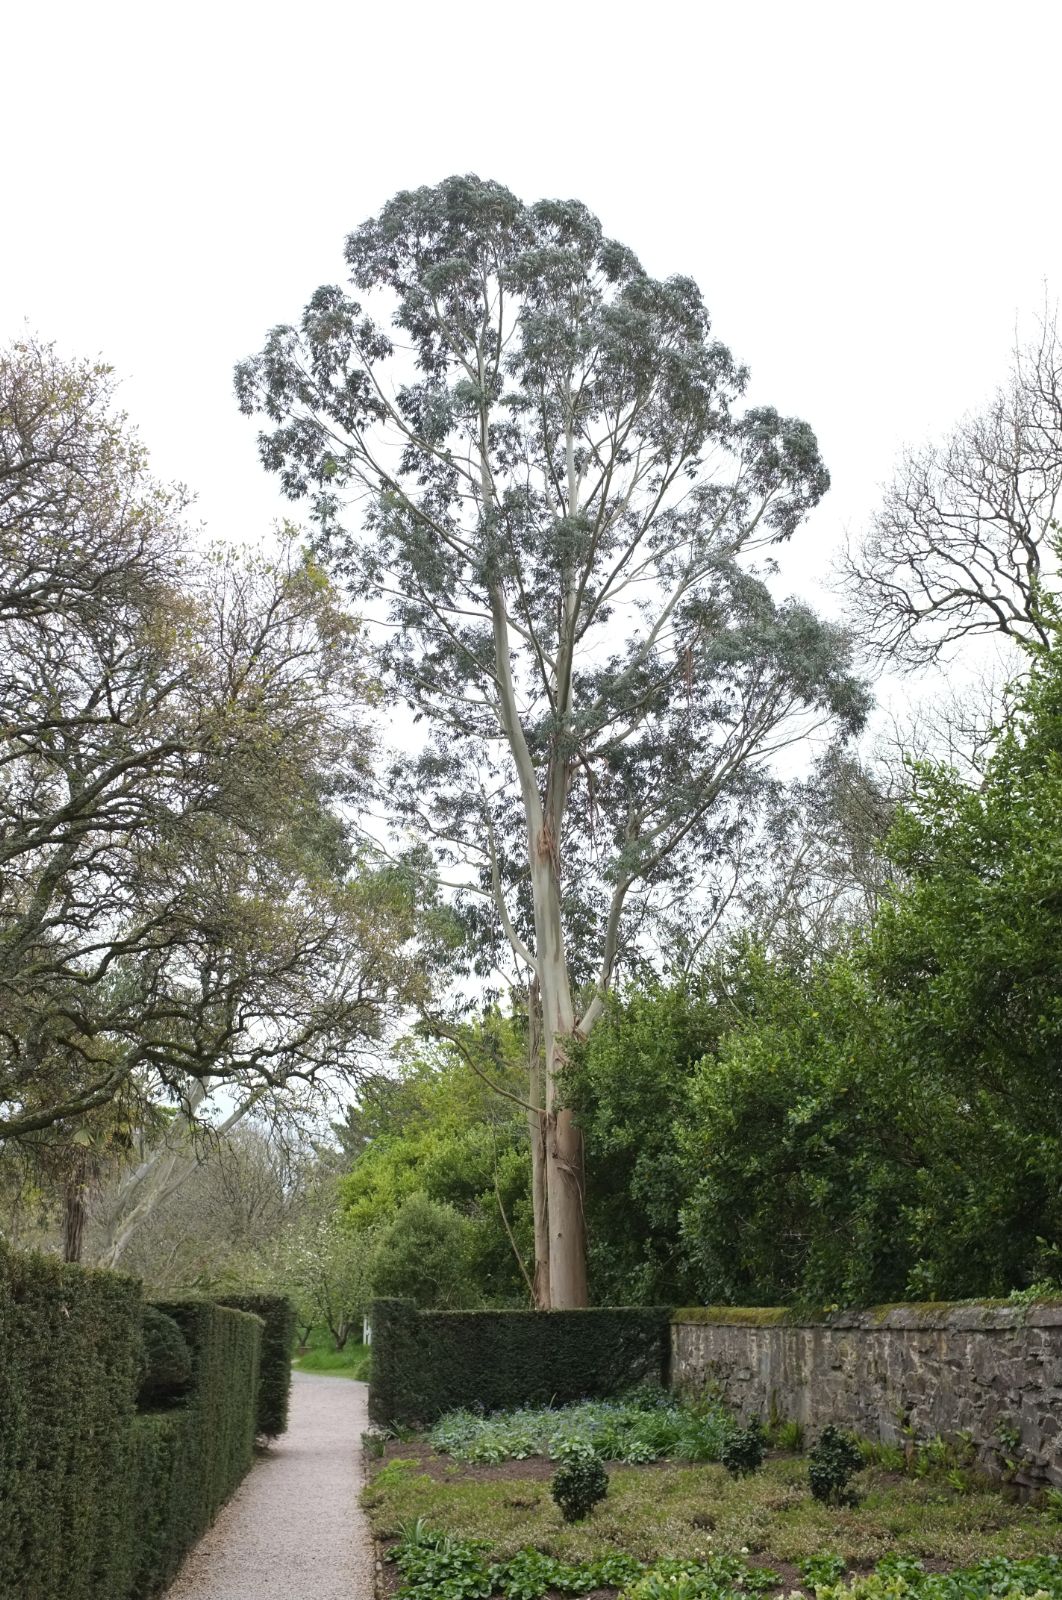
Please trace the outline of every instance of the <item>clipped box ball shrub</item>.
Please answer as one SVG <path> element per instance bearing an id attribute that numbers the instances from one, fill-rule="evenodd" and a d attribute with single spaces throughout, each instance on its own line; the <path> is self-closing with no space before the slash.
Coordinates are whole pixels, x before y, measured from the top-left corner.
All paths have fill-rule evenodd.
<path id="1" fill-rule="evenodd" d="M 257 1432 L 265 1438 L 273 1438 L 283 1433 L 287 1427 L 291 1381 L 291 1361 L 296 1329 L 295 1307 L 290 1300 L 280 1295 L 246 1293 L 239 1295 L 226 1295 L 217 1303 L 257 1315 L 263 1322 L 258 1399 Z"/>
<path id="2" fill-rule="evenodd" d="M 143 1409 L 174 1404 L 186 1395 L 192 1383 L 192 1354 L 186 1339 L 175 1321 L 155 1306 L 148 1305 L 143 1308 L 142 1319 L 143 1349 L 142 1374 L 137 1397 L 137 1405 Z"/>
<path id="3" fill-rule="evenodd" d="M 608 1494 L 609 1478 L 603 1463 L 593 1450 L 585 1447 L 572 1447 L 566 1453 L 550 1484 L 551 1495 L 566 1522 L 581 1521 L 591 1514 L 594 1508 Z"/>

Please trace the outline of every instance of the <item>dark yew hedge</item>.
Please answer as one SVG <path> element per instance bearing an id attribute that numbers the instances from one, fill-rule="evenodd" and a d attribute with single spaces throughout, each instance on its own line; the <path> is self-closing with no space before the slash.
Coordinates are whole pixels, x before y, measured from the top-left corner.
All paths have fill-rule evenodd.
<path id="1" fill-rule="evenodd" d="M 378 1299 L 372 1308 L 372 1370 L 369 1399 L 370 1418 L 377 1426 L 427 1424 L 454 1407 L 475 1406 L 496 1410 L 611 1396 L 641 1381 L 667 1382 L 670 1348 L 670 1311 L 666 1308 L 598 1308 L 576 1311 L 533 1312 L 518 1311 L 418 1312 L 411 1301 Z"/>
<path id="2" fill-rule="evenodd" d="M 15 1600 L 124 1600 L 129 1593 L 130 1540 L 128 1451 L 141 1368 L 141 1296 L 139 1283 L 113 1274 L 68 1268 L 51 1259 L 13 1254 L 0 1247 L 0 1598 Z"/>
<path id="3" fill-rule="evenodd" d="M 259 1386 L 257 1430 L 263 1437 L 270 1438 L 280 1435 L 287 1427 L 291 1381 L 291 1360 L 296 1330 L 294 1304 L 284 1296 L 265 1294 L 225 1295 L 218 1303 L 257 1315 L 265 1324 L 262 1339 Z"/>
<path id="4" fill-rule="evenodd" d="M 251 1466 L 256 1428 L 261 1322 L 250 1314 L 192 1299 L 157 1303 L 157 1308 L 176 1322 L 192 1351 L 192 1387 L 183 1406 L 137 1416 L 133 1427 L 132 1522 L 134 1537 L 133 1596 L 151 1593 L 173 1576 L 185 1551 L 208 1526 Z"/>
<path id="5" fill-rule="evenodd" d="M 152 1367 L 145 1346 L 140 1283 L 114 1274 L 65 1266 L 53 1259 L 10 1253 L 0 1244 L 0 1600 L 144 1600 L 161 1590 L 251 1464 L 258 1419 L 261 1319 L 248 1313 L 199 1301 L 164 1302 L 149 1317 L 155 1373 L 187 1347 L 191 1370 L 185 1393 L 145 1385 L 153 1410 L 136 1410 L 136 1397 Z M 162 1317 L 170 1318 L 180 1336 L 170 1333 Z"/>

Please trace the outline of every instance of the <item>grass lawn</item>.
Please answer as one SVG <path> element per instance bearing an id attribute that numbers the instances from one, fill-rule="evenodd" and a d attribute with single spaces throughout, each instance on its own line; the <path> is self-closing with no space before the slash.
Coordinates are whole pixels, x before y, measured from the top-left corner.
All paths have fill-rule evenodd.
<path id="1" fill-rule="evenodd" d="M 809 1493 L 806 1457 L 775 1455 L 754 1475 L 736 1480 L 715 1463 L 612 1465 L 609 1495 L 585 1522 L 565 1525 L 551 1498 L 547 1482 L 556 1464 L 539 1458 L 488 1465 L 465 1465 L 433 1452 L 426 1442 L 388 1445 L 387 1459 L 371 1464 L 364 1502 L 377 1538 L 387 1541 L 418 1520 L 460 1538 L 486 1540 L 491 1559 L 502 1562 L 528 1546 L 570 1562 L 592 1561 L 622 1551 L 646 1563 L 673 1557 L 695 1560 L 744 1554 L 751 1563 L 783 1570 L 787 1586 L 800 1581 L 793 1574 L 801 1561 L 827 1553 L 840 1557 L 847 1569 L 867 1570 L 886 1556 L 904 1555 L 948 1567 L 969 1565 L 991 1555 L 1024 1558 L 1062 1553 L 1062 1515 L 1014 1499 L 965 1473 L 909 1475 L 868 1467 L 855 1480 L 862 1502 L 852 1510 L 824 1507 Z"/>
<path id="2" fill-rule="evenodd" d="M 369 1348 L 350 1339 L 342 1351 L 336 1351 L 331 1336 L 326 1328 L 314 1328 L 311 1333 L 307 1348 L 293 1357 L 294 1370 L 364 1380 L 368 1378 Z"/>

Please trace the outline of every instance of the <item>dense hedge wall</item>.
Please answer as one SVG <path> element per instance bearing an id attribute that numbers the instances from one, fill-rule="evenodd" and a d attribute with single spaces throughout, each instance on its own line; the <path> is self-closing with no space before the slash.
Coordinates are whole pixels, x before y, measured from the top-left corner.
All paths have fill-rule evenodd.
<path id="1" fill-rule="evenodd" d="M 172 1576 L 185 1552 L 207 1527 L 251 1466 L 256 1429 L 261 1321 L 253 1315 L 198 1300 L 158 1302 L 158 1308 L 178 1324 L 192 1350 L 192 1390 L 183 1406 L 138 1415 L 132 1431 L 133 1543 L 132 1595 L 152 1593 Z"/>
<path id="2" fill-rule="evenodd" d="M 296 1330 L 295 1307 L 285 1296 L 262 1294 L 245 1294 L 237 1296 L 224 1296 L 220 1304 L 257 1315 L 265 1324 L 262 1339 L 258 1401 L 257 1429 L 259 1434 L 270 1439 L 283 1433 L 287 1427 L 291 1381 L 291 1359 Z"/>
<path id="3" fill-rule="evenodd" d="M 53 1259 L 13 1254 L 0 1245 L 0 1600 L 145 1600 L 162 1588 L 250 1465 L 257 1422 L 259 1352 L 263 1323 L 255 1316 L 197 1301 L 169 1303 L 160 1308 L 178 1324 L 191 1350 L 192 1372 L 188 1395 L 164 1409 L 137 1413 L 134 1402 L 145 1371 L 140 1283 L 111 1273 L 64 1266 Z"/>
<path id="4" fill-rule="evenodd" d="M 369 1415 L 376 1425 L 427 1423 L 453 1407 L 479 1405 L 489 1410 L 613 1395 L 642 1380 L 667 1382 L 670 1343 L 670 1311 L 665 1308 L 618 1308 L 546 1312 L 516 1311 L 418 1312 L 411 1301 L 377 1300 L 372 1309 L 372 1373 L 369 1398 Z"/>
<path id="5" fill-rule="evenodd" d="M 128 1592 L 128 1445 L 140 1372 L 141 1296 L 139 1283 L 114 1274 L 67 1268 L 53 1259 L 9 1253 L 0 1246 L 0 1598 L 11 1600 L 123 1600 Z"/>

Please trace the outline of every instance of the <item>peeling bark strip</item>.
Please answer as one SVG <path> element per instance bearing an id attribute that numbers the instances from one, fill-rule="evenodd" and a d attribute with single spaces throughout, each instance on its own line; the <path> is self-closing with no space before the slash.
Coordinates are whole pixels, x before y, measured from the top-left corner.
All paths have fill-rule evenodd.
<path id="1" fill-rule="evenodd" d="M 532 1048 L 528 1113 L 535 1215 L 537 1304 L 561 1309 L 587 1306 L 582 1140 L 559 1096 L 570 1044 L 592 1031 L 625 953 L 628 906 L 636 895 L 639 928 L 655 915 L 688 926 L 702 915 L 692 887 L 742 849 L 772 794 L 772 756 L 815 731 L 856 729 L 868 708 L 841 634 L 797 603 L 777 604 L 747 556 L 790 536 L 829 486 L 812 429 L 767 407 L 740 409 L 748 374 L 715 337 L 700 291 L 688 277 L 654 280 L 579 201 L 522 202 L 502 185 L 470 175 L 398 195 L 346 241 L 352 291 L 376 303 L 381 319 L 335 284 L 317 290 L 298 326 L 280 326 L 235 376 L 241 408 L 264 419 L 261 455 L 293 498 L 312 498 L 319 554 L 379 623 L 379 675 L 427 730 L 423 748 L 388 774 L 385 804 L 420 847 L 414 869 L 464 902 L 481 900 L 474 938 L 516 987 L 529 981 L 541 1006 L 542 1069 Z M 423 840 L 438 852 L 425 867 Z"/>
<path id="2" fill-rule="evenodd" d="M 540 986 L 536 975 L 529 984 L 528 999 L 529 1106 L 527 1114 L 531 1154 L 534 1243 L 533 1303 L 536 1309 L 547 1310 L 551 1308 L 550 1275 L 550 1251 L 547 1197 L 547 1121 L 545 1109 L 545 1083 Z"/>

